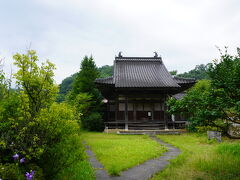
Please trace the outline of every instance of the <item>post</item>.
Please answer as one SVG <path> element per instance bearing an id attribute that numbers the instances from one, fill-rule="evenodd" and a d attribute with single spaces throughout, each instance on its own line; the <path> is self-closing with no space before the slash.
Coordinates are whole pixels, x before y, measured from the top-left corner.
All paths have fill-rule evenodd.
<path id="1" fill-rule="evenodd" d="M 126 96 L 125 101 L 125 130 L 128 130 L 128 99 Z"/>
<path id="2" fill-rule="evenodd" d="M 166 99 L 165 97 L 164 106 L 164 116 L 165 126 L 165 130 L 168 130 L 168 117 L 166 112 L 167 110 L 166 104 L 165 103 Z"/>
<path id="3" fill-rule="evenodd" d="M 152 121 L 154 121 L 154 115 L 155 107 L 155 103 L 152 103 Z"/>
<path id="4" fill-rule="evenodd" d="M 136 118 L 136 102 L 133 102 L 133 119 L 135 123 L 137 119 Z"/>
<path id="5" fill-rule="evenodd" d="M 173 124 L 173 129 L 175 129 L 175 115 L 173 113 L 171 116 Z"/>
<path id="6" fill-rule="evenodd" d="M 117 117 L 118 107 L 118 95 L 115 99 L 115 128 L 117 126 L 118 129 L 117 119 L 118 115 Z"/>

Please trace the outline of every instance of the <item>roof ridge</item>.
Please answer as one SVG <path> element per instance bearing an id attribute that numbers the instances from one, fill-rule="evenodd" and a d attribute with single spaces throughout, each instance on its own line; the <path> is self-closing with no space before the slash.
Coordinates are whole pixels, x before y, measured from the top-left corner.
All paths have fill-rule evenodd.
<path id="1" fill-rule="evenodd" d="M 105 77 L 97 78 L 98 79 L 106 79 L 113 78 L 113 76 L 107 76 L 109 77 Z"/>
<path id="2" fill-rule="evenodd" d="M 151 59 L 162 60 L 162 58 L 160 57 L 117 57 L 116 55 L 115 60 L 128 59 Z"/>
<path id="3" fill-rule="evenodd" d="M 173 78 L 177 79 L 190 80 L 196 80 L 196 78 L 189 78 L 176 76 L 174 74 Z"/>

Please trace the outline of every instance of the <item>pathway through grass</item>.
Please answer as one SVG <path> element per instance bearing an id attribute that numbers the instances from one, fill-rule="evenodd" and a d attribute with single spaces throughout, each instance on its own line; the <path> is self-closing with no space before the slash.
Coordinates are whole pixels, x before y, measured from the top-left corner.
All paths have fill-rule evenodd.
<path id="1" fill-rule="evenodd" d="M 83 136 L 86 142 L 90 147 L 95 154 L 97 158 L 104 166 L 110 175 L 119 175 L 120 172 L 129 168 L 137 165 L 142 163 L 147 160 L 160 156 L 164 152 L 166 151 L 166 147 L 162 146 L 153 140 L 151 140 L 148 136 L 144 135 L 119 135 L 115 134 L 93 133 L 84 133 Z"/>
<path id="2" fill-rule="evenodd" d="M 219 143 L 212 141 L 207 140 L 206 135 L 192 134 L 185 134 L 181 135 L 159 135 L 158 137 L 163 140 L 181 149 L 182 153 L 175 159 L 171 160 L 171 164 L 163 171 L 156 175 L 151 180 L 159 180 L 163 179 L 170 180 L 189 180 L 193 179 L 204 180 L 234 180 L 240 179 L 240 140 L 231 140 L 224 137 L 223 143 Z"/>

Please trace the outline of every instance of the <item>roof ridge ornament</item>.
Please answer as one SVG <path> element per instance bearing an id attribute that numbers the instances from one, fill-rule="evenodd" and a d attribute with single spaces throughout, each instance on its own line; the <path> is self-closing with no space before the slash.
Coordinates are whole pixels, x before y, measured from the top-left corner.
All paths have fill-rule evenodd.
<path id="1" fill-rule="evenodd" d="M 154 56 L 154 58 L 158 58 L 158 53 L 156 51 L 152 53 L 156 54 Z"/>
<path id="2" fill-rule="evenodd" d="M 118 54 L 118 57 L 121 58 L 123 57 L 122 54 L 121 50 Z"/>

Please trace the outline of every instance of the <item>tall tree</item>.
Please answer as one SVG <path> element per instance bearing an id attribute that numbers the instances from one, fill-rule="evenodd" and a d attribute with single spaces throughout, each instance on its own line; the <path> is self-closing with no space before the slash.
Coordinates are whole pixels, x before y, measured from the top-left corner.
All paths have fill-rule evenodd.
<path id="1" fill-rule="evenodd" d="M 98 79 L 99 75 L 100 75 L 93 59 L 92 56 L 90 57 L 85 56 L 82 62 L 81 63 L 80 71 L 78 72 L 75 80 L 73 83 L 73 85 L 72 94 L 74 98 L 80 93 L 87 93 L 91 95 L 97 102 L 101 101 L 100 94 L 94 82 L 97 77 Z"/>
<path id="2" fill-rule="evenodd" d="M 87 102 L 88 106 L 85 106 L 84 112 L 82 108 L 78 109 L 79 105 L 75 107 L 82 113 L 81 121 L 83 129 L 84 128 L 90 130 L 102 130 L 103 126 L 103 125 L 100 113 L 101 111 L 101 107 L 102 99 L 101 95 L 94 82 L 96 78 L 98 78 L 100 74 L 92 57 L 93 56 L 89 57 L 85 56 L 81 63 L 80 71 L 78 72 L 74 81 L 72 90 L 69 94 L 69 96 L 70 102 L 74 102 L 71 104 L 87 103 L 83 101 L 85 101 L 87 98 Z M 75 102 L 78 101 L 80 102 Z"/>

